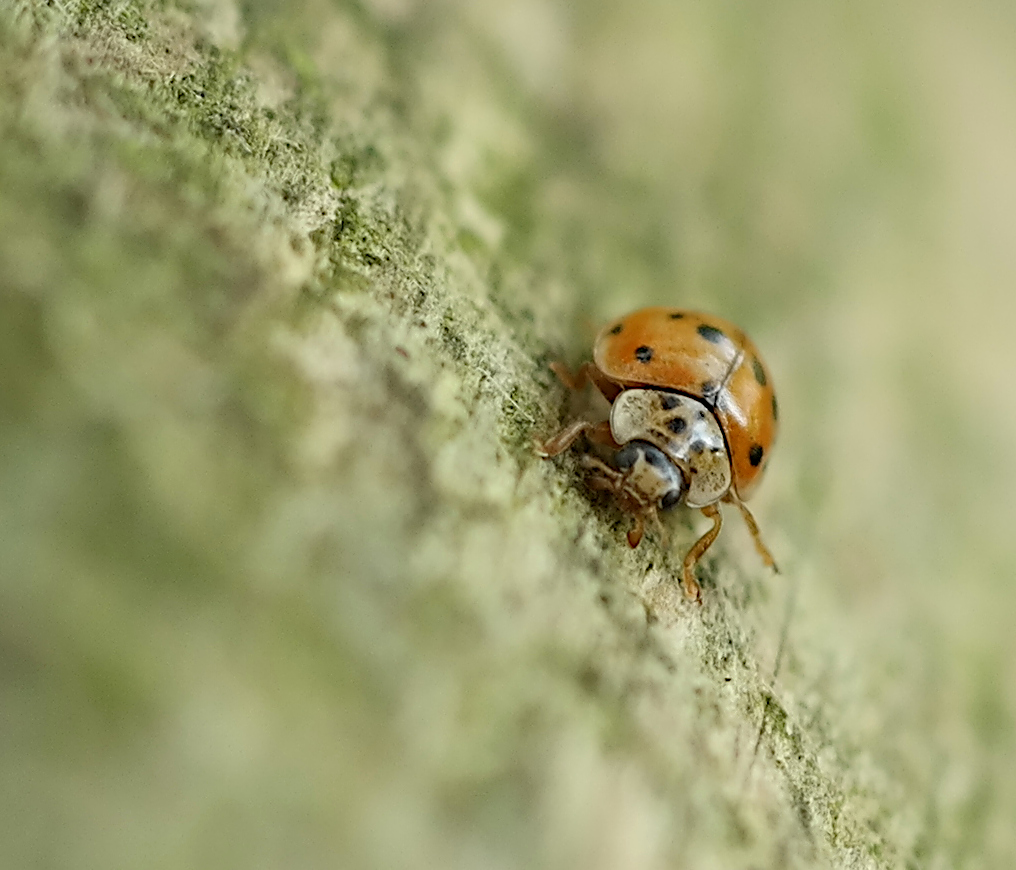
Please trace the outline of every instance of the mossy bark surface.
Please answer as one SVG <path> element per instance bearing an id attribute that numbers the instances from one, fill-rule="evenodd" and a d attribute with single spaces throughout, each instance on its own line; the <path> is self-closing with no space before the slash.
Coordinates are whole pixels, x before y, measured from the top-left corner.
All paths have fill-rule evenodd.
<path id="1" fill-rule="evenodd" d="M 1010 388 L 1014 220 L 1004 211 L 1016 125 L 1009 12 L 984 1 L 959 27 L 948 7 L 909 4 L 817 10 L 795 4 L 605 3 L 268 0 L 0 0 L 0 837 L 5 867 L 1010 868 L 1016 860 L 1016 697 L 1011 487 L 1016 404 Z M 577 412 L 603 413 L 595 397 L 569 397 L 546 366 L 585 359 L 597 324 L 645 303 L 708 309 L 742 324 L 766 354 L 781 394 L 782 437 L 753 508 L 783 573 L 766 573 L 735 513 L 700 568 L 703 605 L 686 601 L 677 582 L 682 556 L 704 526 L 682 511 L 634 551 L 624 543 L 629 520 L 583 486 L 575 455 L 541 462 L 532 446 Z"/>

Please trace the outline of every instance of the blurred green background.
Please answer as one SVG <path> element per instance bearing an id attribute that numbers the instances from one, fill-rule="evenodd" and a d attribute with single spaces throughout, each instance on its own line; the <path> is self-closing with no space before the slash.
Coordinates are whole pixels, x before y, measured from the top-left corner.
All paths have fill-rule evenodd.
<path id="1" fill-rule="evenodd" d="M 0 850 L 3 867 L 848 867 L 1011 868 L 1016 860 L 1016 655 L 1012 483 L 1016 476 L 1016 345 L 1016 7 L 1009 3 L 585 2 L 458 0 L 163 0 L 42 3 L 0 1 Z M 680 554 L 696 536 L 689 515 L 674 520 L 672 553 L 653 540 L 629 553 L 623 517 L 582 489 L 573 459 L 538 462 L 530 447 L 576 408 L 545 368 L 556 357 L 580 363 L 602 321 L 646 303 L 704 308 L 741 323 L 765 353 L 779 390 L 783 426 L 775 458 L 752 507 L 784 573 L 768 577 L 734 518 L 703 566 L 704 607 L 687 606 L 674 582 Z"/>

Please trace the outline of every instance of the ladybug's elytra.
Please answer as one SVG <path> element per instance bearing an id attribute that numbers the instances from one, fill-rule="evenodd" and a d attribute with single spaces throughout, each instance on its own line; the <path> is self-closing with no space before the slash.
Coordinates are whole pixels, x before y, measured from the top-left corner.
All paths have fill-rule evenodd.
<path id="1" fill-rule="evenodd" d="M 612 492 L 621 508 L 635 515 L 635 524 L 626 537 L 633 548 L 642 540 L 645 519 L 659 525 L 658 512 L 682 504 L 701 510 L 714 524 L 691 548 L 683 561 L 682 580 L 686 595 L 698 601 L 702 595 L 692 569 L 718 535 L 723 521 L 717 504 L 724 501 L 738 507 L 766 564 L 775 570 L 775 564 L 745 503 L 764 473 L 777 430 L 778 410 L 771 377 L 754 344 L 733 324 L 718 317 L 675 308 L 655 307 L 636 311 L 602 329 L 595 342 L 592 363 L 584 363 L 575 375 L 561 362 L 550 366 L 567 387 L 578 390 L 591 380 L 611 404 L 610 419 L 597 423 L 581 420 L 573 422 L 537 448 L 542 457 L 560 455 L 582 435 L 613 450 L 613 466 L 588 453 L 581 458 L 592 488 Z"/>

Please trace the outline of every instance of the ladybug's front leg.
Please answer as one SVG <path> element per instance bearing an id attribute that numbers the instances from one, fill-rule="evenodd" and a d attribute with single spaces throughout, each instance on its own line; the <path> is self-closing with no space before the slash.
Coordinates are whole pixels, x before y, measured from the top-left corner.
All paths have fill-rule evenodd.
<path id="1" fill-rule="evenodd" d="M 646 518 L 652 519 L 661 533 L 664 531 L 654 508 L 641 500 L 637 493 L 627 486 L 627 475 L 610 467 L 594 456 L 587 454 L 582 457 L 582 466 L 594 473 L 587 478 L 587 483 L 592 489 L 608 491 L 613 494 L 622 510 L 634 514 L 634 525 L 625 535 L 630 548 L 637 548 L 644 536 Z"/>
<path id="2" fill-rule="evenodd" d="M 575 421 L 544 442 L 536 444 L 536 451 L 542 458 L 548 458 L 558 455 L 567 449 L 583 434 L 593 442 L 616 450 L 620 447 L 614 439 L 611 433 L 609 421 L 603 421 L 599 423 L 593 423 L 586 421 Z"/>
<path id="3" fill-rule="evenodd" d="M 694 576 L 693 570 L 697 562 L 713 543 L 718 535 L 722 525 L 722 516 L 718 507 L 714 504 L 700 508 L 703 514 L 713 520 L 713 526 L 694 544 L 685 557 L 682 572 L 682 584 L 687 597 L 697 601 L 701 601 L 701 589 Z"/>

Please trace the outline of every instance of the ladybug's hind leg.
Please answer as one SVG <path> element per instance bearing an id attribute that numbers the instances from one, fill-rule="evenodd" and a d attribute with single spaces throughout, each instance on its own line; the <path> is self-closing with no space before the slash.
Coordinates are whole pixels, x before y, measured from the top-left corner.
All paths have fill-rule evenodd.
<path id="1" fill-rule="evenodd" d="M 780 573 L 778 568 L 772 555 L 762 540 L 759 528 L 753 516 L 747 507 L 739 498 L 728 496 L 725 501 L 735 504 L 739 509 L 746 524 L 751 534 L 757 550 L 764 563 L 776 573 Z"/>

